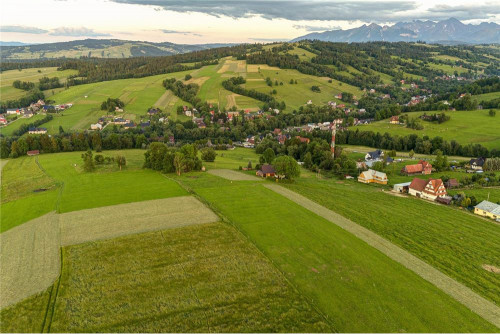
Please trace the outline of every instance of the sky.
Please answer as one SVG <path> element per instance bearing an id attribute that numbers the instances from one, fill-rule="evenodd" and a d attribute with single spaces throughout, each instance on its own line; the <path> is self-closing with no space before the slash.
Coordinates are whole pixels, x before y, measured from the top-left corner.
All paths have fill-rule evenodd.
<path id="1" fill-rule="evenodd" d="M 348 29 L 371 23 L 391 25 L 399 21 L 410 21 L 416 19 L 436 21 L 453 17 L 467 23 L 494 22 L 500 24 L 500 0 L 330 0 L 154 0 L 0 0 L 0 40 L 33 43 L 57 42 L 89 38 L 111 38 L 157 42 L 168 42 L 190 44 L 217 43 L 262 42 L 288 40 L 312 32 L 339 29 Z"/>

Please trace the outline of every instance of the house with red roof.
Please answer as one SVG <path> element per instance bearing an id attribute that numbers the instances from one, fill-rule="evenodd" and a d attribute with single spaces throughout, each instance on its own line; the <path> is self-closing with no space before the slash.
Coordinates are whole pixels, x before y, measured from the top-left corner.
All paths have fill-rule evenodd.
<path id="1" fill-rule="evenodd" d="M 441 179 L 430 179 L 426 180 L 424 179 L 414 178 L 411 183 L 409 187 L 409 194 L 416 197 L 434 201 L 441 197 L 447 197 L 447 192 L 443 182 Z"/>
<path id="2" fill-rule="evenodd" d="M 407 165 L 403 168 L 401 170 L 401 174 L 409 176 L 410 175 L 427 175 L 431 174 L 432 170 L 432 165 L 428 162 L 420 159 L 419 163 L 411 165 Z"/>

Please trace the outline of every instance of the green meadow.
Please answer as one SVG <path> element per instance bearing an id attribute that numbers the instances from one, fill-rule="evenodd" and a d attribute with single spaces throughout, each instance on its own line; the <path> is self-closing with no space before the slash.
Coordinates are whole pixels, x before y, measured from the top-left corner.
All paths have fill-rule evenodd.
<path id="1" fill-rule="evenodd" d="M 440 124 L 422 121 L 421 123 L 424 127 L 423 131 L 407 128 L 403 125 L 390 124 L 388 119 L 371 123 L 371 124 L 354 127 L 353 129 L 361 131 L 370 131 L 402 136 L 413 134 L 417 134 L 419 137 L 428 136 L 432 138 L 438 136 L 448 141 L 454 140 L 461 144 L 480 144 L 490 149 L 496 148 L 500 148 L 500 117 L 496 116 L 492 117 L 488 115 L 489 110 L 477 110 L 473 111 L 451 111 L 445 112 L 452 118 L 444 123 Z M 413 112 L 406 114 L 411 118 L 416 118 L 425 112 Z M 439 113 L 439 111 L 428 111 L 426 114 Z"/>
<path id="2" fill-rule="evenodd" d="M 326 316 L 336 332 L 361 332 L 368 331 L 379 332 L 406 331 L 410 332 L 459 331 L 492 331 L 496 330 L 463 306 L 412 272 L 386 257 L 349 233 L 263 186 L 261 182 L 245 181 L 231 181 L 207 174 L 196 174 L 183 175 L 178 180 L 189 187 L 244 234 L 270 259 L 292 284 Z"/>
<path id="3" fill-rule="evenodd" d="M 37 159 L 45 174 L 42 178 L 47 184 L 58 184 L 56 189 L 34 193 L 33 190 L 38 189 L 36 183 L 29 183 L 33 176 L 31 169 L 22 169 L 17 171 L 21 180 L 20 184 L 27 189 L 14 201 L 7 201 L 2 204 L 2 219 L 1 230 L 3 231 L 54 210 L 60 213 L 79 210 L 125 203 L 187 195 L 186 191 L 177 184 L 159 173 L 148 170 L 142 169 L 144 150 L 127 150 L 123 151 L 105 151 L 102 155 L 113 157 L 118 154 L 125 155 L 128 166 L 120 172 L 116 165 L 98 167 L 97 172 L 87 173 L 81 169 L 81 152 L 75 152 L 41 155 L 37 157 L 24 157 L 9 161 L 4 168 L 8 172 L 11 164 L 15 167 L 23 164 L 23 160 L 30 160 Z M 9 173 L 2 173 L 2 192 L 9 187 L 8 177 Z M 42 173 L 35 168 L 36 175 Z M 30 161 L 25 163 L 34 166 Z M 25 185 L 24 178 L 29 184 Z"/>
<path id="4" fill-rule="evenodd" d="M 40 78 L 45 77 L 45 76 L 50 78 L 54 77 L 58 77 L 61 82 L 65 82 L 67 77 L 71 75 L 77 74 L 77 70 L 68 70 L 58 71 L 56 67 L 46 67 L 42 68 L 30 68 L 19 70 L 9 70 L 0 73 L 0 99 L 4 101 L 7 100 L 17 99 L 25 95 L 26 91 L 12 87 L 13 82 L 16 80 L 38 83 Z"/>
<path id="5" fill-rule="evenodd" d="M 500 267 L 500 249 L 498 243 L 500 239 L 500 231 L 495 223 L 480 218 L 457 209 L 409 197 L 400 197 L 374 186 L 361 184 L 355 181 L 340 181 L 332 179 L 301 178 L 287 187 L 371 230 L 401 247 L 469 287 L 476 292 L 496 303 L 500 303 L 500 276 L 482 268 L 485 264 Z"/>
<path id="6" fill-rule="evenodd" d="M 324 319 L 283 277 L 257 249 L 232 227 L 222 223 L 206 224 L 136 235 L 66 247 L 62 251 L 63 261 L 61 279 L 45 292 L 2 311 L 1 332 L 158 332 L 326 332 L 332 331 Z"/>

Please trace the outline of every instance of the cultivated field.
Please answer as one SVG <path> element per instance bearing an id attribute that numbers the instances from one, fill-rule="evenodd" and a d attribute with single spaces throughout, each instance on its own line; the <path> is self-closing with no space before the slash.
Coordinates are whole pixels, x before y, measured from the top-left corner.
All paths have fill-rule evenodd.
<path id="1" fill-rule="evenodd" d="M 109 206 L 64 213 L 60 215 L 61 229 L 61 245 L 64 246 L 83 243 L 96 240 L 109 239 L 121 236 L 197 224 L 210 223 L 219 220 L 216 215 L 192 196 L 177 197 Z"/>
<path id="2" fill-rule="evenodd" d="M 334 329 L 339 332 L 364 331 L 490 331 L 495 329 L 449 296 L 415 274 L 372 248 L 351 234 L 263 186 L 262 182 L 245 182 L 231 181 L 207 174 L 183 175 L 180 180 L 190 187 L 226 217 L 264 252 L 292 283 L 326 315 Z"/>
<path id="3" fill-rule="evenodd" d="M 55 292 L 50 296 L 48 291 L 2 311 L 1 331 L 107 332 L 328 332 L 333 330 L 326 322 L 286 281 L 267 259 L 252 245 L 230 226 L 220 223 L 213 223 L 130 236 L 63 248 L 63 269 L 61 279 L 54 286 Z"/>
<path id="4" fill-rule="evenodd" d="M 60 244 L 59 221 L 57 215 L 52 212 L 41 217 L 1 234 L 0 298 L 0 308 L 4 308 L 32 295 L 42 292 L 56 280 L 60 271 Z"/>
<path id="5" fill-rule="evenodd" d="M 425 136 L 434 137 L 439 136 L 448 141 L 454 140 L 462 144 L 477 143 L 491 149 L 500 147 L 500 117 L 492 117 L 488 115 L 488 110 L 477 110 L 475 111 L 450 111 L 446 113 L 452 118 L 445 123 L 437 124 L 422 121 L 423 130 L 416 130 L 407 128 L 402 125 L 389 124 L 389 120 L 384 120 L 365 125 L 354 127 L 351 129 L 358 129 L 361 131 L 371 131 L 403 136 L 412 134 L 416 134 L 420 137 Z M 416 118 L 425 112 L 413 112 L 408 114 L 412 118 Z M 427 114 L 436 113 L 427 111 Z"/>

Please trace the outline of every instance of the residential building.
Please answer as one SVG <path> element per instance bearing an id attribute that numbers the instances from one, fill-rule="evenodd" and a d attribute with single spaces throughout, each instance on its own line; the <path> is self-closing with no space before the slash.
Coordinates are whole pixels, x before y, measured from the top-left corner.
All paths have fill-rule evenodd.
<path id="1" fill-rule="evenodd" d="M 45 128 L 30 128 L 28 132 L 30 134 L 45 134 L 47 133 L 47 129 Z"/>
<path id="2" fill-rule="evenodd" d="M 483 168 L 483 166 L 486 160 L 484 157 L 478 157 L 480 158 L 472 159 L 469 162 L 469 167 L 474 170 L 476 171 L 478 170 L 482 170 Z"/>
<path id="3" fill-rule="evenodd" d="M 478 215 L 490 218 L 500 222 L 500 205 L 484 200 L 474 207 L 474 213 Z"/>
<path id="4" fill-rule="evenodd" d="M 276 174 L 276 172 L 273 166 L 268 164 L 265 164 L 261 166 L 261 169 L 256 172 L 256 175 L 260 177 L 274 177 Z"/>
<path id="5" fill-rule="evenodd" d="M 401 174 L 409 176 L 410 175 L 419 175 L 417 174 L 423 175 L 427 175 L 431 174 L 432 170 L 432 165 L 426 161 L 420 159 L 419 163 L 411 165 L 407 165 L 403 168 L 401 170 Z"/>
<path id="6" fill-rule="evenodd" d="M 411 183 L 409 187 L 409 193 L 410 195 L 429 200 L 434 201 L 439 197 L 447 196 L 447 192 L 441 179 L 430 179 L 426 180 L 424 179 L 414 178 Z"/>
<path id="7" fill-rule="evenodd" d="M 103 127 L 102 124 L 98 123 L 94 124 L 91 124 L 91 130 L 102 130 Z"/>
<path id="8" fill-rule="evenodd" d="M 380 172 L 370 169 L 368 169 L 368 170 L 361 173 L 358 177 L 358 182 L 365 183 L 387 184 L 388 180 L 386 173 Z"/>
<path id="9" fill-rule="evenodd" d="M 390 119 L 390 124 L 397 124 L 401 123 L 399 121 L 399 116 L 392 116 Z"/>

